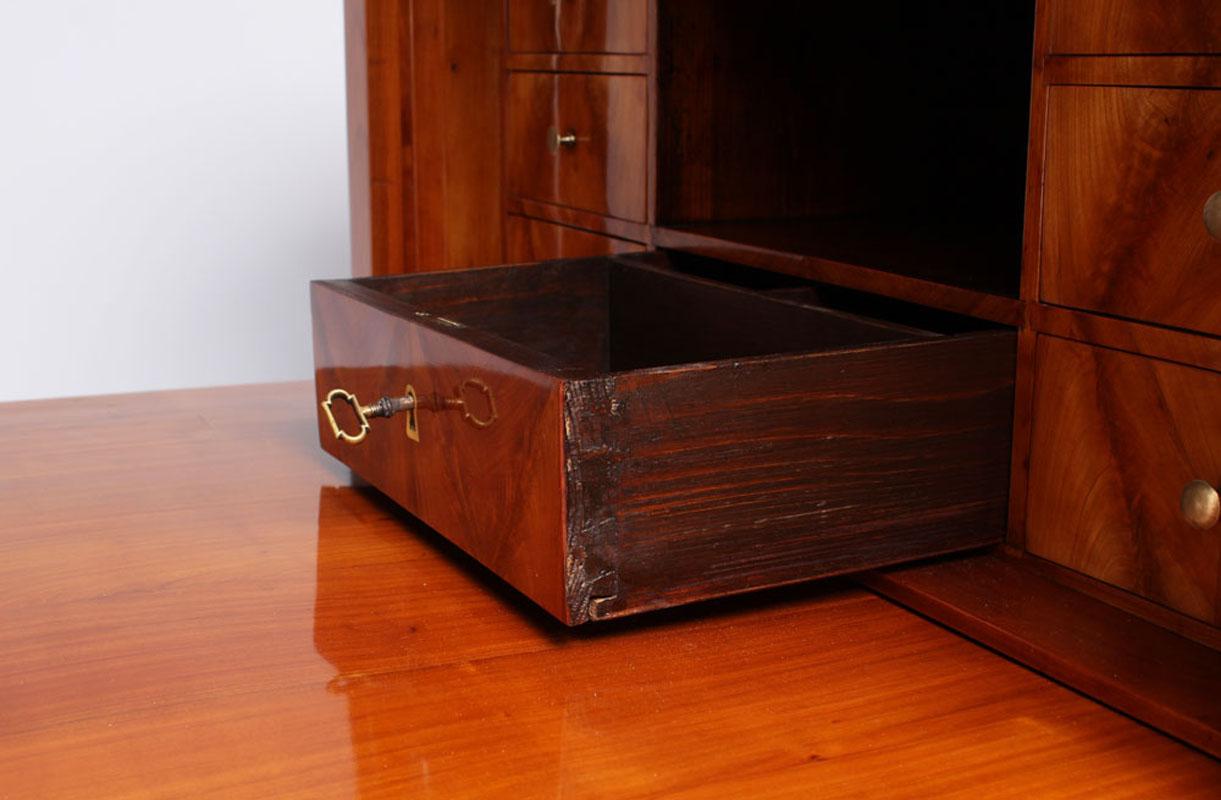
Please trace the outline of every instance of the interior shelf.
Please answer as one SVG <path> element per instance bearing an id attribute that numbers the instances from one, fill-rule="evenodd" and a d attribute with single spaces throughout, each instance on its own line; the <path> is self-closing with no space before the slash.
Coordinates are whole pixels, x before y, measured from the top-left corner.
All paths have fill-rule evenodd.
<path id="1" fill-rule="evenodd" d="M 1013 262 L 1020 254 L 1020 242 L 1013 241 L 1013 232 L 961 224 L 911 223 L 896 225 L 894 221 L 873 217 L 830 217 L 787 220 L 720 221 L 665 225 L 655 230 L 654 241 L 658 247 L 690 252 L 721 260 L 762 268 L 1011 325 L 1020 323 L 1021 305 L 1017 299 L 1019 270 Z"/>

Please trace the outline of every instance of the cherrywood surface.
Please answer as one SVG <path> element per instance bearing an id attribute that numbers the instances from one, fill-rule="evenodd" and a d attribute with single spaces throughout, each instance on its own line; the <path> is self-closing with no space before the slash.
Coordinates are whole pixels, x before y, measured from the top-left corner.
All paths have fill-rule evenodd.
<path id="1" fill-rule="evenodd" d="M 313 306 L 317 431 L 323 448 L 415 515 L 431 525 L 553 614 L 566 618 L 564 574 L 561 399 L 559 382 L 524 365 L 472 346 L 414 320 L 410 314 L 397 314 L 351 295 L 360 287 L 340 291 L 332 285 L 315 283 L 312 293 Z M 383 396 L 400 397 L 410 383 L 420 400 L 417 442 L 406 434 L 407 415 L 370 421 L 371 429 L 364 441 L 351 443 L 336 439 L 318 404 L 335 388 L 351 392 L 365 405 Z M 430 398 L 457 396 L 464 381 L 473 379 L 488 387 L 498 419 L 484 429 L 468 424 L 457 411 L 439 410 Z M 346 430 L 358 431 L 354 413 L 342 404 L 334 411 Z M 479 418 L 488 419 L 491 407 L 478 409 Z"/>
<path id="2" fill-rule="evenodd" d="M 567 630 L 377 494 L 349 487 L 348 472 L 318 450 L 311 388 L 292 384 L 0 405 L 0 499 L 0 796 L 17 798 L 658 797 L 1213 797 L 1221 776 L 1218 763 L 871 595 L 840 584 L 818 584 L 653 616 L 591 632 Z"/>
<path id="3" fill-rule="evenodd" d="M 526 198 L 509 198 L 506 203 L 508 213 L 556 223 L 611 237 L 644 243 L 651 242 L 651 229 L 644 223 L 618 219 L 582 210 Z"/>
<path id="4" fill-rule="evenodd" d="M 1221 56 L 1109 56 L 1050 56 L 1046 58 L 1045 67 L 1048 84 L 1177 87 L 1221 88 Z"/>
<path id="5" fill-rule="evenodd" d="M 641 76 L 512 72 L 508 77 L 506 95 L 506 171 L 510 195 L 548 202 L 639 222 L 646 221 L 646 79 Z M 575 143 L 552 150 L 548 144 L 548 128 L 554 128 L 560 135 L 575 134 Z"/>
<path id="6" fill-rule="evenodd" d="M 580 258 L 644 250 L 644 246 L 638 243 L 597 234 L 572 227 L 510 214 L 506 223 L 506 262 L 511 263 L 521 263 L 562 258 Z"/>
<path id="7" fill-rule="evenodd" d="M 501 74 L 504 27 L 501 0 L 344 0 L 348 85 L 349 162 L 354 275 L 380 275 L 481 265 L 503 262 L 501 172 Z"/>
<path id="8" fill-rule="evenodd" d="M 622 74 L 648 74 L 650 67 L 650 57 L 646 54 L 631 55 L 619 54 L 567 53 L 518 53 L 510 52 L 505 57 L 505 65 L 510 71 L 555 72 L 584 72 Z"/>
<path id="9" fill-rule="evenodd" d="M 1202 211 L 1208 198 L 1221 187 L 1221 161 L 1213 157 L 1221 146 L 1221 92 L 1139 88 L 1061 87 L 1049 90 L 1045 176 L 1042 263 L 1042 297 L 1046 302 L 1160 323 L 1219 335 L 1221 324 L 1221 242 L 1208 234 Z"/>
<path id="10" fill-rule="evenodd" d="M 525 53 L 580 52 L 587 53 L 644 53 L 647 47 L 647 0 L 507 0 L 509 24 L 508 44 L 511 51 Z"/>
<path id="11" fill-rule="evenodd" d="M 884 594 L 1093 697 L 1147 721 L 1217 756 L 1221 756 L 1221 695 L 1215 690 L 1221 670 L 1221 652 L 1048 578 L 1022 560 L 987 554 L 892 569 L 867 576 L 866 583 Z"/>
<path id="12" fill-rule="evenodd" d="M 1026 547 L 1030 552 L 1121 587 L 1213 624 L 1221 623 L 1221 527 L 1198 531 L 1182 520 L 1178 503 L 1183 488 L 1194 478 L 1221 485 L 1221 415 L 1216 413 L 1221 393 L 1221 374 L 1045 336 L 1040 338 L 1036 362 L 1035 428 L 1031 447 Z"/>
<path id="13" fill-rule="evenodd" d="M 1049 52 L 1059 54 L 1162 54 L 1221 53 L 1221 6 L 1212 0 L 1049 0 L 1045 12 L 1050 18 Z"/>

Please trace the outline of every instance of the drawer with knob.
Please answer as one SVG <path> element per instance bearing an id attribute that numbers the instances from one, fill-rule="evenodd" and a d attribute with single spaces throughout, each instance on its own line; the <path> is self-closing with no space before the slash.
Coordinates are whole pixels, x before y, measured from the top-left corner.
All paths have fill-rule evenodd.
<path id="1" fill-rule="evenodd" d="M 508 0 L 508 36 L 510 51 L 516 53 L 644 53 L 647 49 L 647 28 L 648 12 L 646 0 Z"/>
<path id="2" fill-rule="evenodd" d="M 1207 622 L 1221 623 L 1221 416 L 1221 374 L 1210 371 L 1043 335 L 1037 345 L 1033 439 L 1031 444 L 1026 545 L 1030 552 Z"/>
<path id="3" fill-rule="evenodd" d="M 508 79 L 506 146 L 507 178 L 511 195 L 637 222 L 645 222 L 647 197 L 647 88 L 644 76 L 512 72 Z"/>
<path id="4" fill-rule="evenodd" d="M 318 432 L 324 449 L 562 621 L 573 624 L 732 593 L 983 546 L 1001 540 L 1006 519 L 1016 334 L 1003 329 L 929 331 L 806 302 L 784 300 L 679 273 L 653 253 L 386 278 L 315 282 L 312 288 Z"/>
<path id="5" fill-rule="evenodd" d="M 1041 250 L 1041 298 L 1044 302 L 1217 335 L 1221 334 L 1221 91 L 1119 87 L 1054 86 L 1048 94 L 1043 231 Z"/>

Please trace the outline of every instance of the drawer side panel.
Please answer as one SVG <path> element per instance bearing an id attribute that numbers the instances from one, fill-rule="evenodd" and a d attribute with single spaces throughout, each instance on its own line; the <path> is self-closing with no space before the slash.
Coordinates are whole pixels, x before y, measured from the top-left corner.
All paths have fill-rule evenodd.
<path id="1" fill-rule="evenodd" d="M 1009 331 L 939 341 L 624 375 L 615 379 L 610 502 L 617 540 L 617 597 L 602 601 L 594 616 L 609 616 L 976 547 L 1001 541 L 1006 519 L 1016 339 Z"/>

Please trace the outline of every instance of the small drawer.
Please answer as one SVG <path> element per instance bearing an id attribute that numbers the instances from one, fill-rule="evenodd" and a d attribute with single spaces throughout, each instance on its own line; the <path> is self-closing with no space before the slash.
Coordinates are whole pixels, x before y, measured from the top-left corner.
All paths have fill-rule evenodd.
<path id="1" fill-rule="evenodd" d="M 508 0 L 509 49 L 515 53 L 582 53 L 637 54 L 647 51 L 647 0 Z"/>
<path id="2" fill-rule="evenodd" d="M 1047 3 L 1051 53 L 1083 55 L 1096 54 L 1205 54 L 1221 52 L 1221 4 L 1214 0 L 1057 0 Z"/>
<path id="3" fill-rule="evenodd" d="M 646 221 L 646 170 L 647 140 L 646 79 L 640 76 L 514 72 L 508 77 L 507 164 L 510 193 L 515 197 L 536 200 L 633 221 Z"/>
<path id="4" fill-rule="evenodd" d="M 642 251 L 645 247 L 638 243 L 602 235 L 575 228 L 534 219 L 510 213 L 507 218 L 506 233 L 506 256 L 510 263 L 520 263 L 567 258 L 581 258 Z"/>
<path id="5" fill-rule="evenodd" d="M 1221 623 L 1221 526 L 1207 518 L 1221 474 L 1221 374 L 1046 336 L 1037 343 L 1034 424 L 1030 461 L 1026 547 L 1035 554 L 1210 623 Z M 1185 491 L 1191 494 L 1195 510 L 1181 508 Z"/>
<path id="6" fill-rule="evenodd" d="M 318 403 L 322 447 L 558 618 L 571 624 L 999 542 L 1005 525 L 1015 349 L 1015 334 L 999 330 L 942 336 L 834 310 L 782 300 L 672 272 L 653 254 L 383 278 L 316 282 L 312 289 Z M 369 406 L 362 424 L 352 406 Z"/>
<path id="7" fill-rule="evenodd" d="M 1047 126 L 1040 295 L 1045 302 L 1221 335 L 1221 91 L 1061 86 L 1050 89 Z"/>

